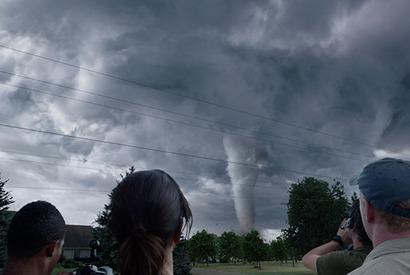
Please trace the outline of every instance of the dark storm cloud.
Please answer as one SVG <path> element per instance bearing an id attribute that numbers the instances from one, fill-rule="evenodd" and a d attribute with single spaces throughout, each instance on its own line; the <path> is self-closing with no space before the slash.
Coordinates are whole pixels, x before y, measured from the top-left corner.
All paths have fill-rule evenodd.
<path id="1" fill-rule="evenodd" d="M 9 105 L 1 108 L 3 122 L 121 144 L 134 145 L 138 148 L 37 134 L 16 135 L 16 140 L 2 139 L 2 146 L 15 148 L 21 139 L 21 147 L 39 152 L 43 146 L 48 154 L 87 160 L 83 163 L 101 162 L 102 174 L 82 173 L 72 180 L 66 179 L 67 171 L 61 168 L 54 172 L 30 167 L 31 176 L 41 177 L 49 185 L 94 187 L 99 180 L 107 190 L 110 182 L 132 164 L 141 169 L 161 168 L 173 175 L 189 198 L 193 207 L 197 229 L 206 228 L 217 231 L 238 229 L 234 211 L 223 137 L 241 138 L 257 144 L 267 152 L 261 160 L 258 179 L 255 185 L 256 228 L 262 229 L 286 227 L 286 211 L 287 191 L 291 183 L 310 175 L 321 177 L 331 182 L 333 178 L 347 178 L 367 162 L 382 154 L 393 153 L 404 158 L 408 152 L 407 138 L 410 129 L 409 92 L 410 61 L 408 51 L 410 40 L 407 33 L 410 23 L 407 13 L 409 5 L 405 0 L 387 4 L 381 1 L 133 1 L 82 1 L 59 2 L 44 0 L 29 5 L 24 1 L 11 1 L 3 5 L 0 20 L 0 44 L 52 58 L 129 80 L 125 81 L 1 48 L 0 56 L 6 72 L 20 74 L 71 87 L 77 91 L 0 73 L 1 81 L 71 97 L 75 101 L 2 86 L 1 99 Z M 78 101 L 82 100 L 113 107 L 109 108 Z M 104 171 L 114 165 L 119 172 Z"/>
<path id="2" fill-rule="evenodd" d="M 409 109 L 404 106 L 410 106 L 410 92 L 406 91 L 408 93 L 399 98 L 403 99 L 402 100 L 391 118 L 391 122 L 389 124 L 384 130 L 382 134 L 381 139 L 379 146 L 383 148 L 388 148 L 394 152 L 402 150 L 402 145 L 407 143 L 410 132 L 410 114 Z"/>
<path id="3" fill-rule="evenodd" d="M 12 108 L 17 108 L 17 112 L 15 113 L 20 113 L 25 110 L 30 109 L 34 101 L 32 98 L 32 94 L 29 91 L 21 89 L 15 92 L 11 94 L 10 94 L 6 97 L 8 102 L 6 102 L 14 107 Z"/>

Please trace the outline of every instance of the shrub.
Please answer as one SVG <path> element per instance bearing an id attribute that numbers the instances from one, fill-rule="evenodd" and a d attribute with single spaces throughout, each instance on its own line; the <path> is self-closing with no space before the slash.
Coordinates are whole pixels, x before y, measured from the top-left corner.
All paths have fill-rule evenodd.
<path id="1" fill-rule="evenodd" d="M 62 264 L 61 263 L 62 267 L 67 268 L 75 268 L 80 267 L 81 264 L 71 259 L 69 259 L 65 260 Z"/>

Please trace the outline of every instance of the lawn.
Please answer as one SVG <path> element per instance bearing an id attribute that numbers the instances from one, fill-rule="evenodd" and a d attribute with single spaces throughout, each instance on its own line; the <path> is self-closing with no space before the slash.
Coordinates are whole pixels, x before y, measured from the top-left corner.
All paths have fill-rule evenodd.
<path id="1" fill-rule="evenodd" d="M 52 274 L 52 275 L 56 275 L 59 271 L 72 271 L 76 268 L 64 268 L 60 265 L 59 264 L 53 269 Z"/>
<path id="2" fill-rule="evenodd" d="M 232 273 L 233 274 L 268 274 L 285 275 L 308 274 L 315 274 L 306 268 L 299 262 L 295 264 L 295 267 L 293 267 L 291 262 L 286 263 L 270 262 L 261 262 L 262 269 L 260 270 L 248 264 L 230 264 L 214 263 L 209 265 L 207 268 L 206 265 L 198 265 L 194 268 L 199 268 L 207 270 L 212 270 Z"/>
<path id="3" fill-rule="evenodd" d="M 194 267 L 206 270 L 211 270 L 224 272 L 228 272 L 234 274 L 264 274 L 287 275 L 310 274 L 315 274 L 306 268 L 299 262 L 295 264 L 295 267 L 293 267 L 291 262 L 286 263 L 270 262 L 261 262 L 262 269 L 260 270 L 248 264 L 231 264 L 215 263 L 209 264 L 209 267 L 206 267 L 206 264 L 202 265 L 203 264 L 197 265 Z M 59 271 L 68 270 L 74 270 L 72 269 L 65 269 L 58 265 L 57 265 L 55 269 L 53 270 L 52 275 L 56 275 Z"/>

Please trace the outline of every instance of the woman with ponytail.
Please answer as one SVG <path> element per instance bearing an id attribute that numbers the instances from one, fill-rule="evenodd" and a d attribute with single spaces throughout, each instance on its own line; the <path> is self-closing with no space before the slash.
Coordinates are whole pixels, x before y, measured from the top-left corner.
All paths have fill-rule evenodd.
<path id="1" fill-rule="evenodd" d="M 162 170 L 151 170 L 132 173 L 121 181 L 113 191 L 111 215 L 111 231 L 120 244 L 118 259 L 120 275 L 151 274 L 173 274 L 173 267 L 172 250 L 180 240 L 182 228 L 187 228 L 188 234 L 192 224 L 192 214 L 187 201 L 173 178 Z"/>

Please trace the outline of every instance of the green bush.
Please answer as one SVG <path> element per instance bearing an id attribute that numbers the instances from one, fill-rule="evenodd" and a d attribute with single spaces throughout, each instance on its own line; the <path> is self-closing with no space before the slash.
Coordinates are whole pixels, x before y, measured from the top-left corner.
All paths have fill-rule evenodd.
<path id="1" fill-rule="evenodd" d="M 71 259 L 69 259 L 65 260 L 62 264 L 61 263 L 62 267 L 67 268 L 76 268 L 81 266 L 81 264 Z"/>
<path id="2" fill-rule="evenodd" d="M 173 264 L 174 274 L 181 275 L 189 275 L 192 268 L 188 259 L 185 254 L 186 241 L 182 236 L 181 240 L 174 249 L 173 252 Z"/>

